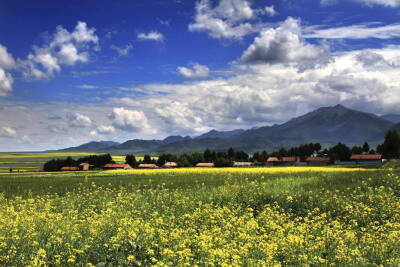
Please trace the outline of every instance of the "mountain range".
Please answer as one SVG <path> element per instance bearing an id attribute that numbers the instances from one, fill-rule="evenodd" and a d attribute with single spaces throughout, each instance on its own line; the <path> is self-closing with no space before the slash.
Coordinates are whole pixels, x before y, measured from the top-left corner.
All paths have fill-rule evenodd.
<path id="1" fill-rule="evenodd" d="M 382 142 L 387 130 L 393 128 L 400 131 L 400 124 L 396 114 L 391 114 L 382 116 L 350 109 L 342 105 L 323 107 L 299 117 L 291 119 L 285 123 L 245 130 L 241 129 L 230 131 L 221 131 L 213 130 L 196 137 L 170 136 L 162 140 L 144 140 L 136 139 L 127 141 L 121 144 L 109 141 L 92 142 L 76 147 L 63 149 L 59 151 L 80 152 L 99 152 L 117 154 L 133 153 L 137 155 L 147 153 L 152 154 L 167 153 L 167 152 L 176 154 L 199 151 L 203 151 L 208 148 L 220 151 L 232 147 L 236 150 L 242 150 L 250 153 L 264 149 L 269 151 L 283 147 L 289 147 L 312 142 L 318 142 L 325 146 L 330 146 L 342 142 L 350 146 L 355 145 L 362 145 L 366 140 L 372 147 Z"/>

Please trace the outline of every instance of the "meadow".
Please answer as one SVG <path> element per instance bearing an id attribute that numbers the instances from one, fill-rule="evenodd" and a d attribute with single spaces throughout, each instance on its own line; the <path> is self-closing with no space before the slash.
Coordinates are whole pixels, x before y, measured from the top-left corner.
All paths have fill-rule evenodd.
<path id="1" fill-rule="evenodd" d="M 11 168 L 15 172 L 29 172 L 38 171 L 43 168 L 44 163 L 52 159 L 58 158 L 62 158 L 71 157 L 75 159 L 91 155 L 96 155 L 96 153 L 88 152 L 42 152 L 38 153 L 34 152 L 16 152 L 14 153 L 0 153 L 0 173 L 4 173 L 9 172 Z M 113 155 L 112 158 L 117 163 L 125 163 L 125 156 L 117 155 Z M 143 157 L 136 157 L 137 160 L 143 160 Z M 155 156 L 151 158 L 157 159 Z"/>
<path id="2" fill-rule="evenodd" d="M 395 266 L 400 265 L 400 171 L 396 169 L 374 169 L 318 167 L 284 167 L 280 168 L 242 168 L 147 170 L 59 173 L 26 173 L 0 174 L 0 266 L 144 266 L 148 265 L 171 266 L 244 266 L 272 266 L 300 265 L 317 266 L 340 265 L 374 266 L 378 265 Z"/>

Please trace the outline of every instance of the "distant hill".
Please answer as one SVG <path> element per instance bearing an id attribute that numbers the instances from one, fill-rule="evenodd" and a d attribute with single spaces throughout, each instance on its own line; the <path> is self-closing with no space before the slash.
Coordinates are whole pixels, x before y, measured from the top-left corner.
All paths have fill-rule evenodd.
<path id="1" fill-rule="evenodd" d="M 387 115 L 383 115 L 380 117 L 386 120 L 390 121 L 394 123 L 400 123 L 400 114 L 385 114 Z"/>
<path id="2" fill-rule="evenodd" d="M 396 124 L 388 120 L 373 114 L 350 109 L 341 105 L 327 107 L 323 107 L 299 117 L 294 118 L 283 124 L 249 129 L 245 130 L 240 129 L 231 131 L 222 131 L 212 130 L 199 136 L 192 138 L 191 137 L 173 136 L 168 137 L 163 140 L 144 140 L 136 139 L 127 141 L 123 143 L 102 148 L 92 151 L 94 152 L 98 151 L 112 153 L 134 153 L 138 154 L 151 153 L 155 154 L 168 152 L 178 154 L 199 151 L 203 151 L 207 148 L 213 149 L 218 151 L 225 150 L 231 147 L 251 153 L 255 151 L 277 149 L 281 147 L 289 147 L 311 142 L 318 142 L 326 146 L 334 145 L 340 141 L 350 145 L 360 145 L 367 141 L 373 146 L 383 141 L 386 131 L 392 127 L 400 131 L 400 123 Z M 81 151 L 74 147 L 75 151 Z"/>
<path id="3" fill-rule="evenodd" d="M 228 131 L 222 131 L 212 130 L 195 138 L 196 139 L 205 139 L 214 138 L 218 138 L 222 139 L 231 138 L 235 136 L 239 135 L 245 131 L 246 130 L 240 129 L 236 130 Z"/>
<path id="4" fill-rule="evenodd" d="M 238 139 L 241 141 L 258 137 L 262 137 L 279 146 L 286 146 L 297 145 L 301 143 L 316 142 L 327 144 L 334 144 L 340 141 L 350 145 L 363 143 L 365 141 L 380 141 L 383 137 L 382 133 L 394 125 L 393 123 L 370 113 L 361 112 L 347 108 L 341 105 L 337 105 L 333 107 L 323 107 L 299 117 L 292 119 L 284 124 L 264 127 L 259 128 L 255 130 L 248 130 L 241 134 Z"/>
<path id="5" fill-rule="evenodd" d="M 67 148 L 59 150 L 57 151 L 64 152 L 93 152 L 115 146 L 120 144 L 118 142 L 108 141 L 91 141 L 93 142 L 86 143 L 79 146 Z"/>

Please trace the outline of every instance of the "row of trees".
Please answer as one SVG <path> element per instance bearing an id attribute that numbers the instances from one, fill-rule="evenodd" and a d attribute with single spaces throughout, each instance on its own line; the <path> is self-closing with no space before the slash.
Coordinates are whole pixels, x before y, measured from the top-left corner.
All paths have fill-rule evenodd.
<path id="1" fill-rule="evenodd" d="M 313 155 L 320 156 L 330 157 L 332 162 L 336 160 L 342 161 L 346 161 L 350 160 L 352 154 L 376 154 L 375 150 L 371 148 L 367 141 L 363 145 L 350 147 L 340 142 L 334 146 L 322 150 L 321 143 L 314 143 L 304 144 L 288 149 L 282 148 L 276 151 L 269 153 L 265 150 L 261 152 L 255 152 L 251 158 L 246 152 L 240 151 L 236 151 L 231 147 L 225 152 L 217 152 L 213 150 L 207 149 L 202 153 L 196 152 L 189 154 L 183 154 L 178 156 L 173 154 L 161 154 L 156 162 L 147 154 L 142 161 L 136 161 L 135 155 L 126 155 L 126 163 L 134 167 L 141 163 L 154 163 L 161 167 L 166 162 L 177 162 L 179 166 L 185 167 L 194 166 L 200 162 L 213 162 L 217 166 L 232 166 L 234 161 L 250 161 L 261 165 L 265 164 L 269 157 L 276 157 L 280 158 L 288 156 L 295 156 L 300 157 L 301 161 L 305 161 L 306 158 Z M 400 134 L 395 130 L 389 130 L 386 135 L 384 143 L 377 146 L 377 152 L 387 159 L 400 158 Z"/>
<path id="2" fill-rule="evenodd" d="M 134 155 L 130 154 L 126 155 L 126 163 L 133 167 L 137 167 L 141 163 L 154 163 L 160 166 L 164 165 L 167 162 L 177 162 L 179 166 L 184 167 L 189 167 L 194 166 L 198 163 L 202 162 L 213 163 L 218 167 L 223 167 L 232 166 L 234 161 L 249 161 L 249 156 L 246 152 L 240 151 L 236 151 L 232 148 L 230 148 L 225 152 L 217 152 L 213 150 L 207 149 L 202 153 L 197 152 L 186 154 L 179 155 L 175 155 L 170 153 L 160 154 L 157 160 L 151 159 L 150 155 L 145 155 L 143 160 L 138 161 Z"/>
<path id="3" fill-rule="evenodd" d="M 111 163 L 115 163 L 112 159 L 111 155 L 109 154 L 105 154 L 103 155 L 92 155 L 83 157 L 78 159 L 74 159 L 70 157 L 68 157 L 65 159 L 53 159 L 49 161 L 44 164 L 43 169 L 46 171 L 60 171 L 62 167 L 67 166 L 73 167 L 77 167 L 82 163 L 88 163 L 94 167 L 95 168 L 101 168 L 106 164 Z"/>

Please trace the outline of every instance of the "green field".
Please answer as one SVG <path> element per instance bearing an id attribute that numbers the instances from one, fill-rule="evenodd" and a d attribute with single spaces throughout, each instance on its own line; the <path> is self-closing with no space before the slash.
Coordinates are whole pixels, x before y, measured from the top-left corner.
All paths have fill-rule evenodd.
<path id="1" fill-rule="evenodd" d="M 339 265 L 374 266 L 378 265 L 395 266 L 400 265 L 400 171 L 391 169 L 323 168 L 290 167 L 286 168 L 248 168 L 148 170 L 62 173 L 26 173 L 0 174 L 0 266 L 94 266 L 136 266 L 151 265 L 168 266 L 197 265 L 201 266 L 226 265 L 240 266 L 277 265 L 316 266 Z"/>
<path id="2" fill-rule="evenodd" d="M 96 155 L 96 153 L 82 152 L 47 152 L 49 153 L 41 152 L 17 152 L 15 153 L 0 153 L 0 173 L 4 173 L 9 172 L 11 168 L 15 172 L 33 172 L 41 170 L 43 167 L 44 163 L 52 159 L 71 157 L 75 159 L 90 155 Z M 113 160 L 117 163 L 125 163 L 125 155 L 112 155 Z M 143 160 L 143 157 L 136 157 L 137 160 Z M 152 159 L 157 159 L 157 157 L 152 157 Z"/>

